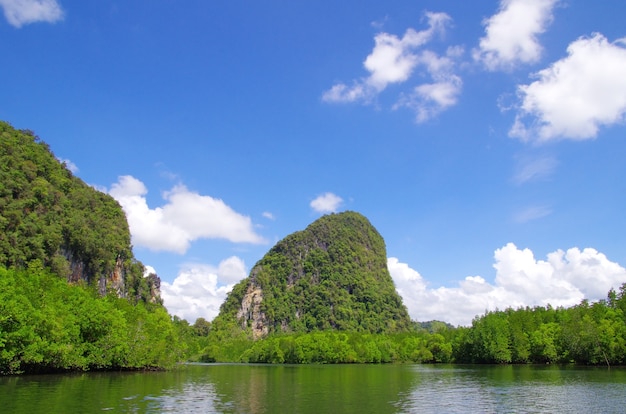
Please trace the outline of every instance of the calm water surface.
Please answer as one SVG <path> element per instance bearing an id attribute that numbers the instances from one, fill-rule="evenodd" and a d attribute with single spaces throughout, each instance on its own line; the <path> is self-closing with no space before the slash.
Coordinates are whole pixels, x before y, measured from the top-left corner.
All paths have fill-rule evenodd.
<path id="1" fill-rule="evenodd" d="M 147 373 L 100 373 L 65 375 L 10 377 L 0 378 L 0 413 L 86 413 L 109 412 L 134 413 L 449 413 L 626 413 L 626 369 L 563 367 L 511 366 L 401 365 L 307 365 L 303 366 L 199 364 L 189 365 L 171 372 Z"/>

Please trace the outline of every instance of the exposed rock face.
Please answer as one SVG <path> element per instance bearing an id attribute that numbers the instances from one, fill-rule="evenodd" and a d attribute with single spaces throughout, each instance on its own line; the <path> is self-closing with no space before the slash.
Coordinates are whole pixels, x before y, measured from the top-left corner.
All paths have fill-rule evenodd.
<path id="1" fill-rule="evenodd" d="M 254 339 L 257 339 L 264 336 L 269 332 L 267 319 L 264 313 L 261 309 L 261 305 L 263 298 L 263 290 L 253 282 L 248 287 L 248 288 L 242 300 L 240 308 L 237 313 L 237 319 L 240 321 L 242 329 L 245 329 L 249 326 L 252 331 L 252 335 Z"/>
<path id="2" fill-rule="evenodd" d="M 94 275 L 93 271 L 89 270 L 87 265 L 84 260 L 78 258 L 70 251 L 62 248 L 63 254 L 69 265 L 69 271 L 67 277 L 68 282 L 72 283 L 76 283 L 82 280 L 88 283 L 94 282 L 94 276 L 98 277 L 96 281 L 98 287 L 98 291 L 101 295 L 105 295 L 109 291 L 113 291 L 120 297 L 127 297 L 126 280 L 126 270 L 123 261 L 118 257 L 115 262 L 115 266 L 109 275 L 104 274 Z"/>
<path id="3" fill-rule="evenodd" d="M 291 234 L 276 244 L 253 268 L 249 277 L 235 286 L 222 307 L 218 317 L 226 322 L 231 321 L 250 333 L 253 338 L 259 338 L 273 332 L 305 332 L 315 330 L 332 329 L 371 332 L 388 332 L 409 329 L 410 319 L 400 297 L 396 291 L 386 265 L 386 250 L 383 239 L 366 218 L 356 212 L 346 212 L 322 217 L 302 231 Z"/>
<path id="4" fill-rule="evenodd" d="M 150 294 L 149 293 L 148 301 L 151 303 L 157 303 L 162 304 L 162 301 L 160 288 L 161 280 L 156 274 L 152 273 L 145 277 L 148 285 Z"/>

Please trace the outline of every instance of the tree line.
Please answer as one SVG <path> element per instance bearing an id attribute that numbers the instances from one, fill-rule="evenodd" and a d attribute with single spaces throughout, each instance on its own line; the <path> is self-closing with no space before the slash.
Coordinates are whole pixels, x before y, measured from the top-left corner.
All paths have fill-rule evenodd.
<path id="1" fill-rule="evenodd" d="M 179 324 L 186 325 L 191 359 L 207 362 L 302 363 L 465 363 L 488 364 L 545 364 L 626 365 L 626 283 L 618 291 L 610 290 L 607 299 L 592 303 L 586 300 L 570 308 L 542 306 L 491 311 L 475 318 L 470 327 L 454 327 L 437 321 L 425 324 L 413 323 L 410 331 L 393 333 L 373 333 L 333 330 L 316 330 L 309 332 L 275 333 L 256 341 L 236 327 L 218 319 L 212 324 L 200 318 L 193 326 L 181 320 Z"/>
<path id="2" fill-rule="evenodd" d="M 70 284 L 34 261 L 26 269 L 0 268 L 0 374 L 67 371 L 171 368 L 184 361 L 261 363 L 325 364 L 340 363 L 473 363 L 482 364 L 569 363 L 612 366 L 626 364 L 626 284 L 609 292 L 607 299 L 592 303 L 585 301 L 571 308 L 535 307 L 491 311 L 475 318 L 470 327 L 454 327 L 440 322 L 414 323 L 406 332 L 372 333 L 359 331 L 319 330 L 308 332 L 276 333 L 255 341 L 249 333 L 219 318 L 211 322 L 199 317 L 194 324 L 169 315 L 161 304 L 140 301 L 135 304 L 112 293 L 101 297 L 94 287 L 84 283 Z"/>
<path id="3" fill-rule="evenodd" d="M 111 293 L 102 298 L 94 287 L 85 283 L 71 284 L 47 270 L 39 262 L 32 262 L 27 269 L 7 269 L 0 266 L 0 374 L 41 373 L 68 371 L 137 369 L 159 369 L 173 367 L 177 363 L 186 359 L 186 345 L 167 312 L 161 305 L 144 302 L 132 303 Z"/>

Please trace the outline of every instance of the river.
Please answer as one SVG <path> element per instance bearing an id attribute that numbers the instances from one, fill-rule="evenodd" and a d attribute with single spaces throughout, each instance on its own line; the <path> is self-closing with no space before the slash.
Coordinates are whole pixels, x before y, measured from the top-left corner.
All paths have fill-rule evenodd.
<path id="1" fill-rule="evenodd" d="M 603 368 L 536 366 L 382 365 L 268 365 L 194 364 L 167 372 L 97 373 L 34 376 L 0 377 L 0 412 L 5 413 L 182 413 L 441 413 L 621 413 L 626 412 L 626 368 Z"/>

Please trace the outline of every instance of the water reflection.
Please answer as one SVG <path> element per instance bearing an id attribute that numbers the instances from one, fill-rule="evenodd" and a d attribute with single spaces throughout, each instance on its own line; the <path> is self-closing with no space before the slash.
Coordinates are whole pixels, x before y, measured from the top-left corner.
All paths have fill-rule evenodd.
<path id="1" fill-rule="evenodd" d="M 328 366 L 318 365 L 296 366 L 238 365 L 213 365 L 202 367 L 203 375 L 194 377 L 194 381 L 213 384 L 213 405 L 215 412 L 252 413 L 280 412 L 299 413 L 344 412 L 362 412 L 393 413 L 397 410 L 394 404 L 400 394 L 409 390 L 413 374 L 410 370 L 397 366 L 377 366 L 351 365 Z"/>
<path id="2" fill-rule="evenodd" d="M 408 394 L 401 395 L 397 403 L 398 413 L 465 413 L 470 412 L 493 413 L 553 413 L 557 412 L 578 413 L 600 412 L 607 413 L 622 413 L 626 402 L 626 394 L 624 386 L 626 379 L 623 370 L 608 370 L 604 369 L 522 366 L 413 366 L 420 380 Z"/>
<path id="3" fill-rule="evenodd" d="M 390 365 L 289 366 L 211 364 L 207 365 L 191 365 L 172 372 L 144 373 L 114 373 L 37 376 L 0 378 L 0 411 L 10 413 L 114 412 L 119 413 L 271 413 L 464 413 L 468 412 L 495 413 L 514 412 L 518 413 L 557 412 L 579 413 L 598 412 L 623 412 L 626 405 L 626 370 L 521 366 Z"/>

